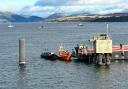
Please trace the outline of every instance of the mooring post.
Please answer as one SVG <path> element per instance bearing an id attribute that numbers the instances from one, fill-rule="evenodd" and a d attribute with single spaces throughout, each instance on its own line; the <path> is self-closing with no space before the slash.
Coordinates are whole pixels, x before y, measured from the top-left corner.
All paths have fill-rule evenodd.
<path id="1" fill-rule="evenodd" d="M 25 64 L 25 39 L 21 38 L 19 40 L 19 63 L 20 65 Z"/>

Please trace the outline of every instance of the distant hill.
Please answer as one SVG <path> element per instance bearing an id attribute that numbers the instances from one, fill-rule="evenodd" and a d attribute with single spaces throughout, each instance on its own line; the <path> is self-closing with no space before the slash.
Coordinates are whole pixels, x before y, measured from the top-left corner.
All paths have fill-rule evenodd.
<path id="1" fill-rule="evenodd" d="M 45 19 L 52 19 L 65 17 L 66 16 L 62 13 L 56 13 L 52 14 Z"/>
<path id="2" fill-rule="evenodd" d="M 112 14 L 107 14 L 103 16 L 109 16 L 106 18 L 97 18 L 92 21 L 97 22 L 128 22 L 128 13 L 110 13 Z"/>
<path id="3" fill-rule="evenodd" d="M 128 13 L 113 13 L 101 15 L 97 15 L 84 12 L 80 12 L 71 14 L 69 15 L 65 15 L 65 13 L 55 13 L 51 15 L 46 18 L 42 18 L 37 16 L 28 16 L 16 14 L 8 12 L 0 12 L 0 23 L 13 22 L 34 22 L 45 21 L 56 22 L 60 22 L 73 21 L 77 22 L 77 21 L 81 22 L 79 21 L 88 22 L 86 21 L 93 22 L 128 22 Z"/>
<path id="4" fill-rule="evenodd" d="M 111 16 L 113 17 L 103 18 L 97 18 L 91 21 L 96 22 L 128 22 L 128 16 Z"/>
<path id="5" fill-rule="evenodd" d="M 128 13 L 112 13 L 108 14 L 105 14 L 105 16 L 115 16 L 113 17 L 120 16 L 128 16 Z"/>
<path id="6" fill-rule="evenodd" d="M 67 16 L 60 18 L 50 19 L 47 21 L 52 21 L 55 22 L 53 21 L 58 22 L 73 21 L 83 21 L 88 22 L 86 21 L 93 22 L 128 22 L 128 13 L 112 13 L 112 14 L 98 15 L 83 15 L 79 16 L 81 15 L 75 16 Z"/>
<path id="7" fill-rule="evenodd" d="M 29 22 L 36 22 L 45 20 L 46 19 L 36 16 L 30 16 L 27 18 Z"/>
<path id="8" fill-rule="evenodd" d="M 47 21 L 54 22 L 72 22 L 73 21 L 77 22 L 84 21 L 82 22 L 87 21 L 93 21 L 97 18 L 107 18 L 107 16 L 68 16 L 61 18 L 50 19 Z"/>
<path id="9" fill-rule="evenodd" d="M 0 12 L 0 22 L 34 22 L 43 21 L 44 19 L 40 17 L 36 16 L 27 16 L 15 14 L 8 12 Z"/>
<path id="10" fill-rule="evenodd" d="M 68 16 L 90 16 L 94 15 L 88 12 L 76 12 L 78 13 L 74 13 Z"/>
<path id="11" fill-rule="evenodd" d="M 44 19 L 49 19 L 62 18 L 67 16 L 71 16 L 69 17 L 74 16 L 88 16 L 89 15 L 90 16 L 92 14 L 83 12 L 79 12 L 77 13 L 73 13 L 69 15 L 67 15 L 64 13 L 54 13 L 50 15 L 46 18 Z"/>

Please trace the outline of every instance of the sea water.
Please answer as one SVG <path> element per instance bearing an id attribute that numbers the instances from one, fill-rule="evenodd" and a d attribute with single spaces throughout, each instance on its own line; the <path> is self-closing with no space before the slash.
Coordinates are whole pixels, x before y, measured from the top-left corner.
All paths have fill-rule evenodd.
<path id="1" fill-rule="evenodd" d="M 8 28 L 8 24 L 0 24 L 0 89 L 127 89 L 128 85 L 128 61 L 114 62 L 109 66 L 101 66 L 99 67 L 92 64 L 89 65 L 82 62 L 77 62 L 73 59 L 71 63 L 67 63 L 59 60 L 53 61 L 42 59 L 40 58 L 40 54 L 45 51 L 51 51 L 56 53 L 58 51 L 60 44 L 64 44 L 63 45 L 67 51 L 71 52 L 72 48 L 78 44 L 85 44 L 90 47 L 91 47 L 91 42 L 88 40 L 94 35 L 100 33 L 107 33 L 107 29 L 106 24 L 110 25 L 109 26 L 108 31 L 108 35 L 110 35 L 113 40 L 113 45 L 118 45 L 121 43 L 127 46 L 128 42 L 128 23 L 126 22 L 116 22 L 110 23 L 100 22 L 102 23 L 94 22 L 82 22 L 83 26 L 78 26 L 79 23 L 75 22 L 60 22 L 62 23 L 56 22 L 50 22 L 52 23 L 46 22 L 42 22 L 38 23 L 14 23 L 15 27 L 11 28 Z M 24 67 L 20 67 L 18 63 L 19 61 L 19 43 L 18 43 L 20 38 L 24 38 L 26 42 L 26 66 Z M 43 28 L 39 27 L 43 26 Z"/>

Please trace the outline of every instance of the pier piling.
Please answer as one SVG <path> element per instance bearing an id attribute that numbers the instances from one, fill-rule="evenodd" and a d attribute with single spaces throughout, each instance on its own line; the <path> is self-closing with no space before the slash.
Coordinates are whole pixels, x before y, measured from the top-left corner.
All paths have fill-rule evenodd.
<path id="1" fill-rule="evenodd" d="M 25 63 L 25 39 L 21 38 L 19 40 L 19 63 L 20 65 L 24 65 Z"/>

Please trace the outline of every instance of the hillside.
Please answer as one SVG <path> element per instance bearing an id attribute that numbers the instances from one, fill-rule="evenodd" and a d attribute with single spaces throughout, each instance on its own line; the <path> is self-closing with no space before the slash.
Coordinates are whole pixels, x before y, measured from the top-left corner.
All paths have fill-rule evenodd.
<path id="1" fill-rule="evenodd" d="M 8 12 L 0 12 L 0 20 L 1 24 L 3 21 L 3 23 L 10 22 L 36 22 L 44 20 L 43 18 L 36 16 L 27 16 L 15 14 Z"/>
<path id="2" fill-rule="evenodd" d="M 128 22 L 128 13 L 113 13 L 113 14 L 99 15 L 95 15 L 91 16 L 93 15 L 88 16 L 90 15 L 86 16 L 66 16 L 61 18 L 49 19 L 48 20 L 48 21 L 55 22 L 63 22 L 70 21 L 68 22 L 72 21 L 76 21 L 75 22 L 79 21 L 83 21 L 88 22 L 86 21 L 93 22 Z"/>
<path id="3" fill-rule="evenodd" d="M 107 16 L 70 16 L 61 18 L 51 19 L 47 20 L 53 22 L 55 21 L 60 22 L 70 21 L 68 22 L 73 21 L 77 21 L 75 22 L 80 21 L 95 21 L 96 19 L 107 18 L 109 17 Z"/>

